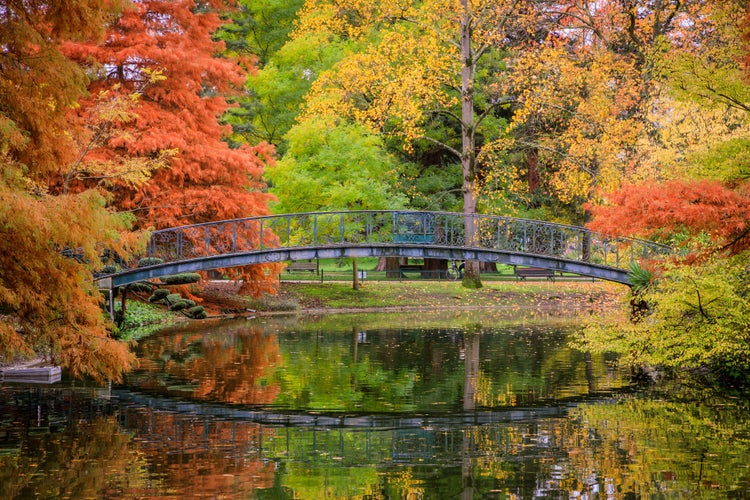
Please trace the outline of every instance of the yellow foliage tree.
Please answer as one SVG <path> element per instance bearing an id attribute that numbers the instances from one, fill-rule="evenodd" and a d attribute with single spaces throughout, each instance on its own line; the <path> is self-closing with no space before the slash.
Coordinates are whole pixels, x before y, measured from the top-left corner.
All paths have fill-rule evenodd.
<path id="1" fill-rule="evenodd" d="M 526 163 L 526 171 L 515 176 L 526 176 L 529 182 L 516 184 L 516 188 L 534 190 L 543 186 L 546 191 L 564 204 L 579 203 L 590 200 L 595 188 L 616 188 L 622 179 L 638 175 L 641 151 L 638 146 L 645 127 L 637 111 L 641 88 L 638 84 L 637 67 L 629 60 L 597 47 L 591 47 L 584 51 L 572 52 L 559 41 L 551 40 L 546 43 L 523 52 L 514 60 L 513 70 L 496 93 L 516 95 L 516 108 L 507 136 L 485 148 L 486 162 L 500 164 L 508 150 L 521 151 Z M 493 181 L 491 173 L 487 181 Z"/>
<path id="2" fill-rule="evenodd" d="M 508 101 L 502 98 L 491 101 L 480 99 L 476 85 L 478 64 L 488 53 L 504 49 L 527 38 L 537 21 L 533 3 L 522 0 L 440 0 L 377 2 L 366 1 L 308 0 L 302 10 L 297 35 L 313 31 L 359 42 L 363 49 L 345 58 L 332 69 L 319 77 L 308 96 L 305 116 L 328 114 L 365 124 L 376 132 L 399 138 L 408 151 L 416 140 L 433 142 L 453 154 L 462 165 L 463 204 L 468 242 L 474 237 L 473 215 L 477 212 L 477 149 L 482 123 Z M 449 141 L 428 134 L 426 126 L 437 117 L 452 124 L 456 135 Z M 481 286 L 478 263 L 471 262 L 466 265 L 464 285 Z"/>
<path id="3" fill-rule="evenodd" d="M 683 124 L 689 117 L 665 91 L 664 53 L 679 54 L 698 40 L 709 41 L 716 26 L 710 19 L 718 10 L 705 2 L 690 0 L 683 2 L 651 2 L 639 0 L 591 2 L 586 0 L 571 0 L 547 6 L 547 13 L 556 16 L 556 26 L 547 37 L 519 52 L 506 79 L 496 90 L 496 96 L 513 95 L 518 97 L 509 134 L 488 148 L 482 160 L 501 166 L 487 178 L 486 191 L 498 185 L 530 192 L 517 194 L 534 203 L 534 197 L 571 209 L 585 221 L 588 214 L 581 214 L 582 203 L 596 200 L 597 193 L 618 188 L 623 181 L 632 182 L 673 177 L 675 172 L 673 160 L 686 153 L 680 141 L 691 139 Z M 498 182 L 496 176 L 509 175 L 515 182 Z M 717 130 L 718 121 L 708 128 Z"/>

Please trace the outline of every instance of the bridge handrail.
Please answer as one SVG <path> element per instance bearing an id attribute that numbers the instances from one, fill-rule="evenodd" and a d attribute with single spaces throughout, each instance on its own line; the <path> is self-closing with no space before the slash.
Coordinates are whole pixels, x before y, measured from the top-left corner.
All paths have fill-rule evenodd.
<path id="1" fill-rule="evenodd" d="M 303 248 L 367 243 L 371 245 L 388 244 L 484 249 L 536 255 L 553 256 L 557 259 L 599 263 L 605 266 L 624 269 L 635 259 L 654 257 L 672 253 L 669 246 L 638 238 L 605 236 L 579 226 L 498 215 L 408 210 L 359 210 L 355 211 L 331 211 L 265 215 L 186 225 L 153 231 L 148 247 L 147 257 L 160 257 L 166 262 L 202 257 L 277 248 Z M 407 218 L 414 238 L 396 237 L 399 217 Z M 466 219 L 472 219 L 476 234 L 466 237 Z M 620 250 L 630 254 L 628 258 L 620 260 Z"/>
<path id="2" fill-rule="evenodd" d="M 257 220 L 266 220 L 284 218 L 291 218 L 315 216 L 336 215 L 379 214 L 424 214 L 424 213 L 447 216 L 492 218 L 547 225 L 568 229 L 588 232 L 594 235 L 604 235 L 592 231 L 584 227 L 561 223 L 493 214 L 465 214 L 458 212 L 409 210 L 353 210 L 351 211 L 319 211 L 279 214 L 272 214 L 260 216 L 253 216 L 177 226 L 151 231 L 152 236 L 161 233 L 171 232 L 188 228 L 207 227 L 223 224 Z M 630 241 L 641 242 L 656 247 L 661 247 L 667 252 L 672 252 L 672 246 L 645 239 L 633 237 L 617 236 L 616 238 Z"/>

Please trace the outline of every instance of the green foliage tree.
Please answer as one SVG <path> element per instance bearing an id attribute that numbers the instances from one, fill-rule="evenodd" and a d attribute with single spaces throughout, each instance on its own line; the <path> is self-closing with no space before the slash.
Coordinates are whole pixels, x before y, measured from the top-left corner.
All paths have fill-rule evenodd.
<path id="1" fill-rule="evenodd" d="M 750 289 L 750 276 L 747 269 L 747 255 L 743 253 L 730 259 L 712 258 L 698 266 L 670 266 L 661 272 L 657 280 L 641 292 L 639 297 L 651 306 L 650 311 L 636 323 L 623 316 L 618 322 L 606 321 L 591 323 L 586 329 L 581 347 L 599 352 L 610 351 L 621 353 L 624 361 L 636 366 L 646 365 L 674 370 L 707 367 L 729 378 L 750 380 L 750 301 L 747 294 Z"/>
<path id="2" fill-rule="evenodd" d="M 259 1 L 240 1 L 241 11 L 230 16 L 233 22 L 222 27 L 217 36 L 226 43 L 228 54 L 248 60 L 249 71 L 247 85 L 248 95 L 237 96 L 234 100 L 237 106 L 229 109 L 224 118 L 233 128 L 232 142 L 236 144 L 247 143 L 253 145 L 262 142 L 274 144 L 277 154 L 283 154 L 284 144 L 282 139 L 293 123 L 303 96 L 309 86 L 309 79 L 304 76 L 319 62 L 314 44 L 301 43 L 302 51 L 290 46 L 289 36 L 296 18 L 296 13 L 302 4 L 302 0 L 287 1 L 265 0 Z M 283 53 L 292 53 L 287 58 Z"/>
<path id="3" fill-rule="evenodd" d="M 278 156 L 282 158 L 287 149 L 286 133 L 292 128 L 304 102 L 304 97 L 319 74 L 330 67 L 348 52 L 348 42 L 344 41 L 329 43 L 323 34 L 315 33 L 308 33 L 291 40 L 273 54 L 265 65 L 253 74 L 249 75 L 246 85 L 249 95 L 238 100 L 239 107 L 231 109 L 226 119 L 234 127 L 234 141 L 255 144 L 264 141 L 274 145 Z"/>
<path id="4" fill-rule="evenodd" d="M 293 28 L 297 12 L 302 5 L 304 0 L 239 0 L 240 11 L 229 16 L 232 22 L 224 26 L 217 35 L 225 42 L 228 51 L 233 54 L 249 56 L 257 58 L 256 63 L 261 68 L 265 66 L 271 58 L 288 40 L 289 34 Z"/>
<path id="5" fill-rule="evenodd" d="M 280 201 L 272 208 L 279 213 L 288 213 L 321 210 L 394 209 L 402 208 L 406 201 L 403 195 L 394 191 L 391 180 L 395 178 L 397 166 L 393 158 L 385 151 L 381 140 L 361 126 L 354 124 L 339 124 L 323 118 L 307 120 L 295 126 L 288 134 L 290 149 L 282 160 L 268 172 L 273 187 L 272 191 Z"/>

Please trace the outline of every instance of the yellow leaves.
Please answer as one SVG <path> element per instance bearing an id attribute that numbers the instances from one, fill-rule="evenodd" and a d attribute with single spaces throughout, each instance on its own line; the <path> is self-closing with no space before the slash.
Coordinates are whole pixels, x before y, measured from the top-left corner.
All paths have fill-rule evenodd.
<path id="1" fill-rule="evenodd" d="M 551 43 L 522 53 L 516 60 L 502 91 L 511 95 L 517 95 L 519 104 L 509 128 L 510 134 L 517 137 L 516 147 L 521 146 L 538 151 L 540 168 L 544 173 L 543 181 L 555 196 L 564 203 L 572 203 L 581 199 L 590 199 L 596 188 L 614 189 L 624 180 L 638 174 L 635 168 L 641 160 L 637 155 L 635 147 L 644 133 L 643 124 L 636 111 L 642 90 L 637 69 L 630 60 L 608 51 L 592 46 L 574 53 L 560 44 Z"/>
<path id="2" fill-rule="evenodd" d="M 90 186 L 92 181 L 103 187 L 109 188 L 117 183 L 130 187 L 138 187 L 144 185 L 151 177 L 153 172 L 168 165 L 170 160 L 178 154 L 178 149 L 165 149 L 146 157 L 118 154 L 118 147 L 121 143 L 134 140 L 128 126 L 139 117 L 135 110 L 139 104 L 142 95 L 140 91 L 125 93 L 120 83 L 98 93 L 95 98 L 92 105 L 88 107 L 85 115 L 86 133 L 80 136 L 78 142 L 78 157 L 65 174 L 63 182 L 63 192 L 68 192 L 72 181 L 81 181 Z M 145 86 L 166 79 L 161 69 L 146 69 L 142 72 L 148 77 Z"/>
<path id="3" fill-rule="evenodd" d="M 146 85 L 150 85 L 166 80 L 167 78 L 164 74 L 164 68 L 158 68 L 141 67 L 140 70 L 141 74 L 147 77 Z"/>
<path id="4" fill-rule="evenodd" d="M 692 178 L 712 178 L 719 173 L 716 168 L 706 164 L 705 159 L 717 145 L 735 140 L 743 140 L 750 135 L 750 123 L 747 119 L 747 113 L 735 109 L 717 108 L 705 108 L 695 102 L 676 100 L 667 95 L 661 95 L 654 103 L 648 118 L 657 126 L 660 134 L 660 141 L 658 145 L 643 144 L 648 152 L 648 166 L 653 169 L 662 169 L 662 175 L 666 179 L 687 177 Z M 668 169 L 662 168 L 668 164 Z"/>
<path id="5" fill-rule="evenodd" d="M 410 33 L 405 30 L 395 30 L 383 34 L 381 41 L 361 53 L 356 53 L 345 58 L 331 70 L 322 74 L 312 86 L 303 118 L 330 114 L 351 119 L 366 126 L 373 131 L 383 131 L 387 125 L 395 128 L 393 133 L 409 141 L 422 135 L 421 127 L 425 119 L 425 109 L 445 107 L 455 104 L 457 99 L 443 91 L 459 73 L 456 52 L 447 52 L 437 39 L 423 34 Z"/>
<path id="6" fill-rule="evenodd" d="M 93 161 L 85 164 L 85 170 L 79 171 L 78 178 L 82 179 L 86 178 L 97 179 L 102 186 L 111 186 L 117 183 L 136 188 L 145 184 L 157 169 L 168 167 L 170 160 L 178 155 L 179 150 L 175 149 L 160 150 L 154 157 L 137 158 L 131 157 L 120 157 L 110 161 Z"/>
<path id="7" fill-rule="evenodd" d="M 293 34 L 293 38 L 309 33 L 319 33 L 323 32 L 343 38 L 358 38 L 367 33 L 370 26 L 373 21 L 370 3 L 359 0 L 349 2 L 317 0 L 308 0 L 298 12 L 299 24 Z"/>

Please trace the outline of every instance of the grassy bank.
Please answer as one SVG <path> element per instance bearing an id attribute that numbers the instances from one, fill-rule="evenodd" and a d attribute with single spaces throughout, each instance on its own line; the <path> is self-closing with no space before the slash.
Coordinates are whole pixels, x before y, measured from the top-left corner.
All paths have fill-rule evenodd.
<path id="1" fill-rule="evenodd" d="M 378 282 L 363 282 L 359 290 L 353 290 L 351 283 L 339 282 L 311 283 L 307 282 L 283 282 L 278 295 L 256 300 L 237 295 L 237 286 L 229 282 L 212 282 L 202 290 L 201 295 L 207 308 L 214 311 L 239 313 L 251 308 L 259 313 L 284 312 L 369 311 L 383 309 L 460 309 L 483 308 L 536 307 L 601 308 L 619 304 L 626 293 L 626 287 L 600 282 L 498 282 L 486 283 L 482 289 L 466 289 L 459 282 L 429 281 Z"/>
<path id="2" fill-rule="evenodd" d="M 254 314 L 258 315 L 277 314 L 321 314 L 346 312 L 429 311 L 444 313 L 478 310 L 512 311 L 519 310 L 554 311 L 592 311 L 621 306 L 627 290 L 624 286 L 601 282 L 582 281 L 578 282 L 490 282 L 480 289 L 466 289 L 458 282 L 435 281 L 363 282 L 359 290 L 354 290 L 349 282 L 282 282 L 278 295 L 255 299 L 239 293 L 239 285 L 230 281 L 209 281 L 192 290 L 197 299 L 206 309 L 211 317 Z M 129 300 L 127 315 L 119 333 L 125 339 L 137 339 L 176 322 L 185 320 L 184 316 L 167 310 L 164 306 Z"/>

